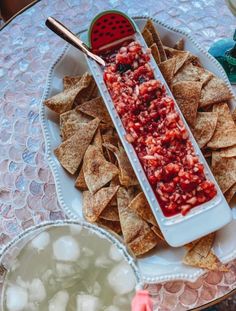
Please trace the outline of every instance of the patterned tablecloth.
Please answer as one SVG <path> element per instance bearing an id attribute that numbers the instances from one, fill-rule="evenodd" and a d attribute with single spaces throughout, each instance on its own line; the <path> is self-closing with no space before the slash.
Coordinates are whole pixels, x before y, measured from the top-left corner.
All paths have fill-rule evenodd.
<path id="1" fill-rule="evenodd" d="M 189 33 L 206 48 L 216 39 L 231 36 L 235 27 L 235 19 L 222 0 L 151 0 L 147 1 L 136 0 L 44 0 L 38 3 L 17 17 L 0 32 L 0 187 L 0 245 L 2 246 L 23 230 L 28 227 L 46 220 L 62 219 L 66 217 L 58 204 L 53 177 L 45 158 L 44 149 L 44 141 L 39 119 L 39 111 L 40 101 L 43 93 L 48 69 L 64 47 L 64 42 L 47 29 L 44 24 L 47 17 L 51 15 L 60 20 L 75 32 L 85 28 L 93 16 L 102 10 L 114 8 L 122 10 L 130 15 L 149 15 L 155 17 L 164 22 L 184 30 Z M 155 302 L 155 310 L 168 311 L 176 311 L 187 310 L 204 304 L 227 293 L 236 287 L 236 261 L 229 263 L 230 271 L 226 273 L 209 272 L 194 283 L 178 281 L 149 286 L 149 290 L 153 295 Z"/>

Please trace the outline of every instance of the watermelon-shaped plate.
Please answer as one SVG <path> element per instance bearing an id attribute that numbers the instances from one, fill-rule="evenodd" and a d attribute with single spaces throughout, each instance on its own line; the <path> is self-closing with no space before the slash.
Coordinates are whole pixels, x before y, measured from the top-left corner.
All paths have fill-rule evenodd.
<path id="1" fill-rule="evenodd" d="M 95 17 L 90 26 L 88 34 L 89 46 L 94 52 L 103 50 L 111 46 L 115 47 L 114 46 L 119 43 L 133 35 L 136 31 L 135 26 L 131 19 L 122 12 L 113 10 L 105 11 Z"/>

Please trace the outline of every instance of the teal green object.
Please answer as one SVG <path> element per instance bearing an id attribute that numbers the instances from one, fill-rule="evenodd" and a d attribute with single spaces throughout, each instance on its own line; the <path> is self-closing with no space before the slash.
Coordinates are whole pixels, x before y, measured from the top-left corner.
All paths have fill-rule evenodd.
<path id="1" fill-rule="evenodd" d="M 232 84 L 236 84 L 236 30 L 233 37 L 233 39 L 222 39 L 216 42 L 210 47 L 209 52 L 209 53 L 217 59 L 224 69 L 229 79 Z"/>

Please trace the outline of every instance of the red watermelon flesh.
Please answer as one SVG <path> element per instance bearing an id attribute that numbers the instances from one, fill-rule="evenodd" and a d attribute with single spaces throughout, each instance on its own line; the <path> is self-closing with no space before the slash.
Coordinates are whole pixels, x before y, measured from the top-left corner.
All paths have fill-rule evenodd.
<path id="1" fill-rule="evenodd" d="M 101 49 L 101 47 L 105 46 L 114 42 L 132 35 L 135 33 L 135 28 L 133 24 L 129 18 L 122 13 L 114 11 L 109 12 L 104 12 L 104 14 L 99 14 L 94 20 L 90 27 L 89 33 L 90 37 L 90 46 L 94 52 L 95 51 Z"/>

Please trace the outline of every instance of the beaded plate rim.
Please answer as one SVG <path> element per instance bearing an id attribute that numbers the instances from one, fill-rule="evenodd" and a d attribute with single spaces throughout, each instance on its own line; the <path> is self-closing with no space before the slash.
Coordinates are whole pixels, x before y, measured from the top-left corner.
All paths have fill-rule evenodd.
<path id="1" fill-rule="evenodd" d="M 71 45 L 67 44 L 66 45 L 59 57 L 54 61 L 49 69 L 46 81 L 46 86 L 43 95 L 41 99 L 40 112 L 40 121 L 42 126 L 43 134 L 45 142 L 45 155 L 50 167 L 55 181 L 56 191 L 58 196 L 58 200 L 60 205 L 65 212 L 67 216 L 73 219 L 78 219 L 78 215 L 76 214 L 65 204 L 60 185 L 59 178 L 59 174 L 57 169 L 57 165 L 51 156 L 51 148 L 50 137 L 47 118 L 45 116 L 45 106 L 43 105 L 43 101 L 48 98 L 49 91 L 52 83 L 53 72 L 57 64 L 62 60 L 70 46 Z M 171 26 L 155 18 L 150 17 L 146 15 L 142 16 L 132 16 L 135 20 L 149 19 L 169 30 L 180 34 L 186 38 L 202 53 L 206 56 L 212 64 L 214 64 L 220 72 L 234 100 L 236 100 L 235 95 L 228 79 L 222 67 L 216 59 L 200 46 L 191 35 L 184 31 Z M 204 269 L 196 268 L 196 271 L 189 273 L 174 273 L 170 275 L 162 275 L 153 277 L 142 275 L 143 281 L 147 283 L 159 283 L 165 281 L 173 281 L 179 280 L 195 282 L 199 277 L 208 272 Z M 236 248 L 234 252 L 233 252 L 222 261 L 226 263 L 236 258 Z M 84 29 L 80 31 L 79 30 L 78 35 L 79 35 L 87 30 Z M 85 223 L 87 221 L 83 220 Z"/>

